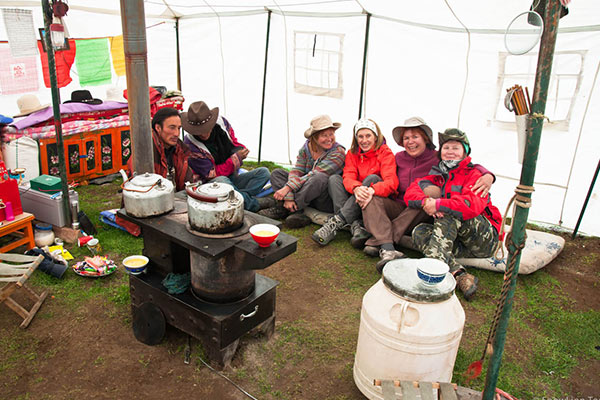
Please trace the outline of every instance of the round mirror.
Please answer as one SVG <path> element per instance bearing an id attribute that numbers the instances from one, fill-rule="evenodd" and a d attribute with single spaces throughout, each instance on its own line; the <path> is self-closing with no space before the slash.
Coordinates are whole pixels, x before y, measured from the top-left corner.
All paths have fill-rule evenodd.
<path id="1" fill-rule="evenodd" d="M 521 55 L 526 53 L 533 49 L 537 44 L 543 32 L 543 20 L 537 12 L 533 11 L 527 11 L 518 15 L 511 21 L 506 30 L 504 38 L 505 46 L 508 52 L 513 55 Z"/>

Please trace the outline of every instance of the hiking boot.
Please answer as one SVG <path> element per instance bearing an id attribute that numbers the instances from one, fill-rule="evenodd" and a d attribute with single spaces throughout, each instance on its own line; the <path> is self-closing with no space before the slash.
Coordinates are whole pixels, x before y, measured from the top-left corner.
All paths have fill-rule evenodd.
<path id="1" fill-rule="evenodd" d="M 296 211 L 285 218 L 284 222 L 285 226 L 292 229 L 296 229 L 304 227 L 310 225 L 313 221 L 306 215 L 305 215 L 303 211 Z"/>
<path id="2" fill-rule="evenodd" d="M 371 257 L 378 257 L 379 255 L 379 247 L 377 246 L 372 246 L 368 245 L 363 248 L 363 252 L 367 255 Z"/>
<path id="3" fill-rule="evenodd" d="M 267 208 L 275 207 L 277 204 L 277 200 L 272 197 L 261 197 L 257 199 L 259 210 L 269 209 Z"/>
<path id="4" fill-rule="evenodd" d="M 380 259 L 376 265 L 377 272 L 381 274 L 385 265 L 390 261 L 397 259 L 405 258 L 405 256 L 402 252 L 395 250 L 388 250 L 381 248 L 379 251 L 379 255 Z"/>
<path id="5" fill-rule="evenodd" d="M 355 220 L 351 225 L 350 230 L 352 237 L 350 241 L 352 246 L 358 249 L 362 249 L 365 245 L 365 243 L 371 235 L 365 228 L 362 220 Z"/>
<path id="6" fill-rule="evenodd" d="M 464 296 L 465 300 L 470 301 L 474 295 L 477 289 L 478 278 L 464 271 L 455 276 L 457 284 L 457 286 Z"/>
<path id="7" fill-rule="evenodd" d="M 290 213 L 282 204 L 278 203 L 276 206 L 260 210 L 257 213 L 260 215 L 273 219 L 283 219 L 287 217 Z"/>
<path id="8" fill-rule="evenodd" d="M 334 239 L 338 231 L 343 228 L 346 224 L 344 220 L 340 216 L 336 214 L 329 218 L 325 224 L 320 228 L 312 234 L 311 238 L 320 245 L 325 246 Z"/>

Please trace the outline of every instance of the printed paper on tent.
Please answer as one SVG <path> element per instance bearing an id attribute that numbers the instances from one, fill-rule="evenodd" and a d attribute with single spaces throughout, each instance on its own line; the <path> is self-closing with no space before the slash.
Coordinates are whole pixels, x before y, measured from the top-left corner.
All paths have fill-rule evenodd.
<path id="1" fill-rule="evenodd" d="M 67 86 L 72 80 L 70 73 L 71 68 L 75 58 L 76 48 L 75 40 L 69 38 L 69 50 L 64 50 L 55 52 L 55 63 L 57 82 L 57 86 L 60 88 Z M 41 41 L 38 41 L 38 46 L 42 67 L 44 83 L 47 88 L 51 87 L 48 69 L 48 58 L 47 54 L 44 50 Z"/>
<path id="2" fill-rule="evenodd" d="M 36 35 L 34 27 L 33 19 L 31 10 L 13 9 L 2 9 L 2 13 L 10 47 L 11 53 L 13 57 L 37 56 L 36 45 Z"/>
<path id="3" fill-rule="evenodd" d="M 108 45 L 108 41 L 106 38 L 98 39 L 76 40 L 77 50 L 75 61 L 81 87 L 82 86 L 93 86 L 111 83 L 112 78 Z"/>
<path id="4" fill-rule="evenodd" d="M 122 76 L 126 75 L 125 59 L 124 52 L 123 35 L 111 37 L 111 52 L 113 67 L 117 76 Z"/>
<path id="5" fill-rule="evenodd" d="M 8 46 L 0 46 L 0 89 L 3 95 L 25 93 L 38 91 L 39 87 L 37 66 L 35 57 L 31 56 L 27 57 L 13 58 Z"/>

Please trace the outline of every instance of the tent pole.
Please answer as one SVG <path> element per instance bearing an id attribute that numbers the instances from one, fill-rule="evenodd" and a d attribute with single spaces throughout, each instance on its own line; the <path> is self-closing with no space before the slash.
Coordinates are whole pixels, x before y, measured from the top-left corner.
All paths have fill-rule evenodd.
<path id="1" fill-rule="evenodd" d="M 593 191 L 594 186 L 600 170 L 600 159 L 599 161 L 596 170 L 591 183 L 585 200 L 577 222 L 572 235 L 573 240 L 576 236 L 581 222 L 586 208 L 590 197 Z"/>
<path id="2" fill-rule="evenodd" d="M 367 12 L 364 46 L 363 57 L 363 64 L 362 69 L 361 84 L 359 106 L 359 111 L 358 116 L 359 120 L 362 116 L 363 106 L 363 99 L 365 87 L 366 71 L 367 60 L 368 48 L 369 37 L 370 25 L 371 14 Z"/>
<path id="3" fill-rule="evenodd" d="M 180 92 L 182 90 L 181 81 L 181 73 L 180 52 L 179 27 L 179 21 L 180 17 L 176 17 L 175 20 L 176 43 L 176 51 L 177 83 L 177 88 Z"/>
<path id="4" fill-rule="evenodd" d="M 266 36 L 265 57 L 264 62 L 263 85 L 262 91 L 261 112 L 259 135 L 258 163 L 260 164 L 261 160 L 262 140 L 263 131 L 264 111 L 265 99 L 266 83 L 268 60 L 268 55 L 270 35 L 270 28 L 271 16 L 272 12 L 269 8 L 268 13 Z"/>
<path id="5" fill-rule="evenodd" d="M 147 51 L 145 21 L 145 14 L 143 0 L 120 0 L 120 5 L 125 57 L 130 120 L 133 156 L 133 171 L 139 173 L 154 172 L 153 147 L 152 130 L 150 116 L 149 87 L 148 82 Z"/>
<path id="6" fill-rule="evenodd" d="M 537 66 L 531 117 L 531 133 L 527 138 L 523 165 L 520 180 L 520 186 L 533 186 L 546 104 L 556 41 L 560 11 L 560 5 L 559 0 L 544 0 L 546 4 L 544 16 L 544 30 L 541 40 Z M 515 268 L 511 278 L 505 306 L 502 311 L 493 344 L 493 352 L 488 367 L 482 399 L 487 400 L 494 400 L 497 382 L 512 304 L 513 296 L 515 291 L 521 254 L 520 249 L 525 245 L 525 229 L 528 216 L 529 208 L 523 207 L 517 203 L 515 214 L 512 226 L 512 235 L 507 237 L 506 245 L 509 251 L 507 262 L 507 267 L 515 261 Z M 531 193 L 518 193 L 525 203 L 530 202 Z"/>
<path id="7" fill-rule="evenodd" d="M 51 90 L 54 122 L 59 165 L 59 170 L 61 178 L 62 203 L 63 213 L 65 216 L 66 226 L 71 226 L 72 219 L 70 209 L 69 190 L 67 180 L 64 146 L 62 134 L 62 124 L 60 110 L 60 94 L 57 81 L 54 49 L 52 43 L 50 36 L 50 26 L 52 19 L 52 12 L 50 8 L 49 0 L 42 0 L 42 5 L 45 33 L 44 38 L 48 61 L 48 69 L 51 86 Z"/>

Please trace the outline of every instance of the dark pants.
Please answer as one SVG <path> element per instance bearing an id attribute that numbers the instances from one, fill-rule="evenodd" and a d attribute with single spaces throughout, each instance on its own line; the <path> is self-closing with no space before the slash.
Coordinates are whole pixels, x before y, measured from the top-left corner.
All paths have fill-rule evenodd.
<path id="1" fill-rule="evenodd" d="M 350 224 L 357 219 L 362 219 L 362 211 L 360 207 L 356 202 L 355 196 L 347 191 L 343 184 L 343 177 L 340 175 L 333 175 L 329 177 L 328 190 L 333 202 L 334 213 L 342 215 L 346 223 Z M 378 182 L 383 180 L 377 175 L 373 174 L 366 177 L 362 182 L 362 186 L 369 186 L 374 183 Z M 377 197 L 374 195 L 371 201 Z"/>
<path id="2" fill-rule="evenodd" d="M 333 212 L 333 208 L 332 201 L 327 189 L 329 175 L 317 172 L 310 177 L 298 191 L 294 192 L 294 199 L 299 210 L 301 210 L 309 206 L 314 208 L 320 211 L 329 213 Z M 274 191 L 277 191 L 285 186 L 289 177 L 289 171 L 282 169 L 274 169 L 271 174 L 271 184 Z"/>
<path id="3" fill-rule="evenodd" d="M 229 176 L 220 176 L 213 179 L 212 181 L 230 184 L 243 196 L 244 202 L 244 209 L 253 212 L 259 211 L 259 206 L 258 201 L 255 196 L 261 192 L 264 186 L 269 180 L 270 174 L 268 169 L 264 167 L 260 167 L 241 174 L 236 173 Z"/>
<path id="4" fill-rule="evenodd" d="M 373 236 L 367 240 L 366 245 L 373 246 L 377 246 L 386 243 L 399 243 L 403 235 L 409 234 L 416 225 L 430 218 L 427 214 L 420 209 L 412 209 L 407 207 L 404 202 L 400 202 L 387 198 L 374 196 L 366 208 L 362 210 L 365 227 Z"/>

